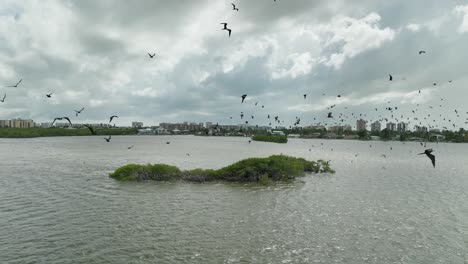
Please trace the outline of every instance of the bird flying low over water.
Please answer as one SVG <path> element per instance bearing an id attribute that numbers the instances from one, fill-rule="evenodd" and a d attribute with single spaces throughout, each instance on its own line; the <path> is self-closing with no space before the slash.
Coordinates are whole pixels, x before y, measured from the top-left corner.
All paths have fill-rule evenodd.
<path id="1" fill-rule="evenodd" d="M 51 125 L 52 127 L 53 125 L 56 121 L 57 120 L 63 120 L 63 119 L 67 120 L 70 124 L 71 126 L 72 124 L 72 123 L 68 117 L 58 117 L 54 119 Z"/>
<path id="2" fill-rule="evenodd" d="M 247 96 L 247 94 L 245 94 L 241 96 L 242 101 L 241 102 L 242 104 Z"/>
<path id="3" fill-rule="evenodd" d="M 109 123 L 111 123 L 114 118 L 120 118 L 118 116 L 114 115 L 110 117 L 110 119 Z"/>
<path id="4" fill-rule="evenodd" d="M 227 24 L 229 23 L 219 23 L 225 26 L 221 29 L 223 30 L 227 30 L 229 34 L 229 38 L 231 35 L 231 29 L 227 28 Z"/>
<path id="5" fill-rule="evenodd" d="M 22 79 L 21 79 L 14 85 L 6 86 L 8 87 L 12 87 L 17 88 L 18 86 L 22 81 Z"/>
<path id="6" fill-rule="evenodd" d="M 434 168 L 435 168 L 435 156 L 431 154 L 434 151 L 431 149 L 426 149 L 425 152 L 417 154 L 419 155 L 423 155 L 424 154 L 430 159 L 432 163 Z"/>
<path id="7" fill-rule="evenodd" d="M 107 141 L 105 142 L 110 142 L 111 138 L 111 136 L 110 134 L 108 138 L 103 138 Z"/>
<path id="8" fill-rule="evenodd" d="M 6 93 L 5 92 L 3 99 L 0 100 L 0 102 L 4 102 L 6 97 Z"/>
<path id="9" fill-rule="evenodd" d="M 235 7 L 237 6 L 233 3 L 230 4 L 233 6 L 233 10 L 238 11 L 239 11 L 239 9 Z"/>
<path id="10" fill-rule="evenodd" d="M 76 112 L 76 116 L 77 116 L 86 108 L 82 107 L 82 110 L 81 108 L 78 112 L 78 110 L 73 110 Z"/>

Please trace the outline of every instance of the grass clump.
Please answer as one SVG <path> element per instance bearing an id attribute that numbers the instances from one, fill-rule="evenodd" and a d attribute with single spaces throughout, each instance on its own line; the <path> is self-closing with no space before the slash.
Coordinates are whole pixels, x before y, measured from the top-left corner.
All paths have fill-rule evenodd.
<path id="1" fill-rule="evenodd" d="M 273 182 L 294 180 L 297 177 L 301 177 L 308 173 L 334 173 L 334 170 L 330 168 L 329 163 L 322 160 L 316 161 L 308 161 L 302 158 L 298 158 L 280 155 L 276 155 L 265 158 L 249 158 L 217 170 L 205 169 L 198 169 L 183 171 L 174 166 L 163 164 L 151 164 L 145 165 L 131 164 L 121 167 L 108 175 L 116 180 L 127 181 L 146 181 L 150 180 L 157 181 L 181 180 L 185 181 L 202 183 L 212 181 L 247 182 L 255 182 L 267 185 Z"/>
<path id="2" fill-rule="evenodd" d="M 287 136 L 281 135 L 254 135 L 252 138 L 252 140 L 257 141 L 267 142 L 280 143 L 287 143 L 288 139 L 287 140 Z"/>

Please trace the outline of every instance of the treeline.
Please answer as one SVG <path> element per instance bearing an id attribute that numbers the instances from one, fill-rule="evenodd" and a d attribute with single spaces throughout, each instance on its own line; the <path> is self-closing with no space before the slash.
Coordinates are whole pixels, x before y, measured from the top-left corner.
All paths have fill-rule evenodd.
<path id="1" fill-rule="evenodd" d="M 46 137 L 73 136 L 88 136 L 92 135 L 89 129 L 85 128 L 76 129 L 56 128 L 0 128 L 0 138 L 23 138 Z M 133 135 L 137 134 L 137 130 L 133 128 L 95 128 L 96 135 Z"/>
<path id="2" fill-rule="evenodd" d="M 257 141 L 267 142 L 280 143 L 287 143 L 288 139 L 287 140 L 287 136 L 277 135 L 268 135 L 264 134 L 266 135 L 254 135 L 252 138 L 252 140 Z"/>

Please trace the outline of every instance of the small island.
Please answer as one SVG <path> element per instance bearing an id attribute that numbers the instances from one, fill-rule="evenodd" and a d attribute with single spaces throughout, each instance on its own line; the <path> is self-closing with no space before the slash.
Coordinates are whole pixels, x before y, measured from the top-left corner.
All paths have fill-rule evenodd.
<path id="1" fill-rule="evenodd" d="M 250 182 L 264 184 L 269 184 L 273 182 L 287 182 L 293 180 L 297 177 L 302 177 L 309 173 L 334 173 L 335 171 L 331 169 L 328 162 L 322 160 L 314 161 L 308 161 L 304 159 L 281 155 L 275 155 L 265 158 L 253 158 L 245 159 L 223 168 L 217 170 L 205 169 L 198 169 L 183 171 L 176 167 L 164 164 L 150 164 L 146 165 L 130 164 L 119 168 L 109 175 L 110 177 L 120 181 L 175 181 L 179 180 L 198 183 L 214 181 L 239 182 Z"/>
<path id="2" fill-rule="evenodd" d="M 267 142 L 280 143 L 287 143 L 288 141 L 287 136 L 285 135 L 254 135 L 253 137 L 252 135 L 252 140 L 257 141 Z"/>

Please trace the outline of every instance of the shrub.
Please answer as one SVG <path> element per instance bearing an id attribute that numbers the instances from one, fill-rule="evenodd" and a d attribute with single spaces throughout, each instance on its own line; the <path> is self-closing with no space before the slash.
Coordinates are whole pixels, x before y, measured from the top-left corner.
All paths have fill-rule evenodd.
<path id="1" fill-rule="evenodd" d="M 267 142 L 280 143 L 287 143 L 288 139 L 287 140 L 287 136 L 277 135 L 254 135 L 252 138 L 252 140 L 257 141 Z"/>

